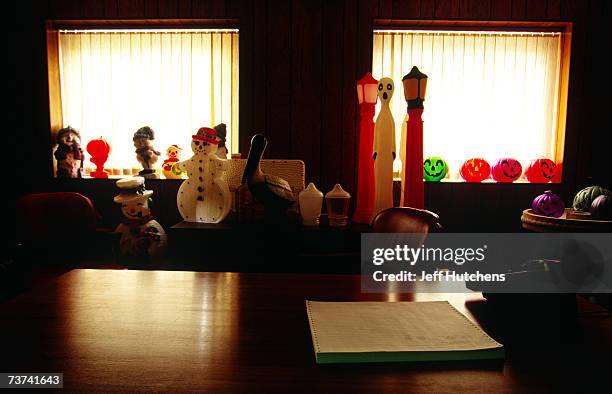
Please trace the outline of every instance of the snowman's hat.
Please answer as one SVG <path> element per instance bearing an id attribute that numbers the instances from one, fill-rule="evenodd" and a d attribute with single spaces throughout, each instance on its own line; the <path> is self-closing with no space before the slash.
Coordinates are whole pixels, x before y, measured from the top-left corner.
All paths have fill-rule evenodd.
<path id="1" fill-rule="evenodd" d="M 192 139 L 206 142 L 217 145 L 220 141 L 221 140 L 218 135 L 216 131 L 214 129 L 206 127 L 201 127 L 198 131 L 196 135 L 192 135 Z"/>
<path id="2" fill-rule="evenodd" d="M 115 183 L 120 190 L 120 194 L 114 197 L 114 202 L 119 203 L 127 202 L 131 200 L 147 198 L 153 194 L 152 190 L 145 190 L 144 178 L 138 176 L 136 177 L 129 177 L 120 179 Z"/>

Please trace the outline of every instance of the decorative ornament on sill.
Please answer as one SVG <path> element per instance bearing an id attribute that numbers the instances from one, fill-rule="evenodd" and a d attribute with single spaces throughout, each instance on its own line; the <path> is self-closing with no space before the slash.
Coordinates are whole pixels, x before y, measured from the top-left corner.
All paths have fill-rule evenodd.
<path id="1" fill-rule="evenodd" d="M 590 211 L 592 218 L 599 220 L 612 220 L 612 195 L 608 195 L 602 194 L 595 198 L 591 204 Z"/>
<path id="2" fill-rule="evenodd" d="M 89 142 L 86 147 L 87 152 L 91 155 L 90 161 L 96 165 L 96 169 L 89 174 L 94 178 L 108 178 L 108 172 L 104 169 L 104 165 L 107 160 L 109 155 L 111 151 L 111 146 L 102 136 Z"/>
<path id="3" fill-rule="evenodd" d="M 306 188 L 299 193 L 299 206 L 302 219 L 302 224 L 306 226 L 319 226 L 319 218 L 321 213 L 323 198 L 323 194 L 311 181 Z"/>
<path id="4" fill-rule="evenodd" d="M 547 183 L 551 181 L 555 176 L 556 171 L 556 167 L 555 163 L 551 160 L 545 158 L 542 158 L 531 161 L 529 165 L 525 171 L 525 177 L 529 182 L 534 183 Z"/>
<path id="5" fill-rule="evenodd" d="M 133 140 L 136 151 L 135 150 L 137 161 L 144 167 L 138 174 L 148 179 L 155 179 L 159 178 L 153 167 L 161 154 L 160 152 L 155 150 L 152 143 L 154 139 L 154 131 L 148 126 L 143 126 L 134 133 Z"/>
<path id="6" fill-rule="evenodd" d="M 121 234 L 119 251 L 122 257 L 133 259 L 143 263 L 154 261 L 163 256 L 167 246 L 167 236 L 162 226 L 154 219 L 149 206 L 153 192 L 145 189 L 144 177 L 130 177 L 118 180 L 116 184 L 120 190 L 120 194 L 114 197 L 114 202 L 121 204 L 121 211 L 124 217 L 123 221 L 116 228 L 115 232 Z"/>
<path id="7" fill-rule="evenodd" d="M 522 173 L 522 167 L 521 163 L 517 160 L 512 158 L 500 158 L 493 166 L 491 170 L 491 175 L 493 179 L 497 182 L 504 183 L 510 183 L 515 181 L 521 177 Z"/>
<path id="8" fill-rule="evenodd" d="M 550 190 L 546 190 L 543 194 L 538 196 L 533 200 L 532 205 L 532 210 L 537 214 L 552 217 L 558 218 L 562 216 L 565 210 L 565 205 L 562 199 Z"/>
<path id="9" fill-rule="evenodd" d="M 68 126 L 58 131 L 57 136 L 57 147 L 54 153 L 54 156 L 57 161 L 57 178 L 82 178 L 83 174 L 83 168 L 84 154 L 80 144 L 81 142 L 80 132 L 70 126 Z"/>
<path id="10" fill-rule="evenodd" d="M 423 178 L 428 182 L 438 182 L 445 177 L 448 171 L 448 166 L 444 159 L 440 157 L 429 157 L 424 161 L 423 168 Z"/>
<path id="11" fill-rule="evenodd" d="M 162 171 L 166 179 L 182 179 L 184 172 L 179 170 L 175 164 L 180 161 L 180 155 L 183 149 L 176 145 L 172 145 L 166 149 L 167 159 L 164 160 L 162 166 Z"/>
<path id="12" fill-rule="evenodd" d="M 214 129 L 220 139 L 220 140 L 216 154 L 218 156 L 223 159 L 227 159 L 228 151 L 227 147 L 226 146 L 226 141 L 227 129 L 226 124 L 222 123 L 221 123 L 214 127 Z"/>
<path id="13" fill-rule="evenodd" d="M 611 191 L 600 186 L 589 186 L 579 191 L 574 198 L 573 203 L 573 209 L 581 211 L 588 211 L 591 207 L 593 202 L 598 196 L 603 195 L 612 195 Z"/>
<path id="14" fill-rule="evenodd" d="M 197 134 L 192 136 L 191 148 L 194 154 L 190 159 L 176 163 L 175 165 L 178 171 L 186 171 L 188 178 L 181 185 L 178 191 L 177 198 L 178 209 L 184 220 L 189 222 L 218 223 L 225 219 L 231 210 L 231 196 L 229 188 L 224 176 L 229 167 L 229 162 L 218 157 L 216 153 L 220 139 L 213 128 L 203 127 L 198 130 Z"/>
<path id="15" fill-rule="evenodd" d="M 370 224 L 373 218 L 374 212 L 375 186 L 373 152 L 374 130 L 374 121 L 375 107 L 378 97 L 377 90 L 378 86 L 378 82 L 368 71 L 357 83 L 357 94 L 359 106 L 360 119 L 359 124 L 359 145 L 358 168 L 356 203 L 355 210 L 353 216 L 353 221 L 359 223 Z"/>
<path id="16" fill-rule="evenodd" d="M 260 167 L 261 160 L 268 143 L 267 139 L 261 134 L 257 134 L 252 137 L 246 165 L 243 174 L 242 183 L 247 185 L 253 197 L 264 206 L 266 219 L 277 220 L 281 221 L 286 219 L 286 210 L 295 203 L 295 197 L 290 185 L 285 179 L 272 175 L 263 173 Z"/>
<path id="17" fill-rule="evenodd" d="M 329 225 L 333 227 L 339 227 L 346 226 L 348 222 L 348 212 L 351 195 L 343 189 L 340 184 L 336 184 L 332 190 L 325 195 L 327 211 L 328 215 Z"/>
<path id="18" fill-rule="evenodd" d="M 405 145 L 403 151 L 405 155 L 402 159 L 404 163 L 404 167 L 402 173 L 402 191 L 401 206 L 411 207 L 420 209 L 424 209 L 424 191 L 423 176 L 421 168 L 423 161 L 423 127 L 422 114 L 424 110 L 424 105 L 428 76 L 420 71 L 417 66 L 413 66 L 410 72 L 403 77 L 402 82 L 404 90 L 404 95 L 407 105 L 407 115 Z"/>
<path id="19" fill-rule="evenodd" d="M 472 158 L 465 161 L 461 167 L 460 172 L 461 177 L 467 182 L 481 182 L 489 177 L 491 171 L 489 163 L 485 159 L 479 158 Z"/>
<path id="20" fill-rule="evenodd" d="M 394 84 L 391 78 L 383 78 L 379 81 L 377 94 L 381 102 L 381 108 L 375 123 L 373 153 L 375 185 L 374 214 L 393 206 L 393 162 L 396 156 L 395 135 L 395 125 L 393 116 L 389 105 L 394 92 Z"/>

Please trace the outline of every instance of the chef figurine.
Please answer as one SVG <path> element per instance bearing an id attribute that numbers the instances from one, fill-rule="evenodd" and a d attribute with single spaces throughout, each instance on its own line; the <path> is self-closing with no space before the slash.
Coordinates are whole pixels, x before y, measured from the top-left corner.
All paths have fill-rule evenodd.
<path id="1" fill-rule="evenodd" d="M 144 178 L 138 176 L 120 179 L 116 183 L 120 190 L 120 194 L 114 197 L 114 202 L 121 204 L 121 211 L 124 217 L 123 222 L 119 224 L 115 231 L 121 234 L 120 243 L 120 255 L 125 258 L 136 259 L 140 262 L 149 262 L 158 260 L 164 253 L 167 245 L 167 238 L 164 230 L 158 222 L 154 220 L 149 208 L 149 200 L 154 191 L 145 189 Z"/>
<path id="2" fill-rule="evenodd" d="M 178 209 L 184 220 L 189 222 L 220 223 L 228 214 L 231 207 L 231 196 L 227 182 L 224 175 L 229 167 L 229 161 L 219 158 L 216 154 L 220 138 L 213 128 L 203 127 L 198 130 L 197 134 L 192 136 L 191 148 L 194 154 L 190 159 L 176 163 L 177 170 L 187 172 L 188 178 L 180 186 L 177 196 Z"/>
<path id="3" fill-rule="evenodd" d="M 155 172 L 153 165 L 157 162 L 160 155 L 160 152 L 154 149 L 152 141 L 155 139 L 154 132 L 149 126 L 143 126 L 134 133 L 133 140 L 136 151 L 135 151 L 137 159 L 144 168 L 138 174 L 148 179 L 158 179 L 159 177 Z"/>

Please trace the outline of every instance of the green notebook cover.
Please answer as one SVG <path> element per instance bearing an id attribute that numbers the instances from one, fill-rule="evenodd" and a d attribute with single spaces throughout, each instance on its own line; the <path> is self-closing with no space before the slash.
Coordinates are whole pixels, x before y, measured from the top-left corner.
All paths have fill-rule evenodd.
<path id="1" fill-rule="evenodd" d="M 306 301 L 307 311 L 317 363 L 359 363 L 470 360 L 495 359 L 504 359 L 504 348 L 446 301 L 424 302 L 324 302 Z"/>

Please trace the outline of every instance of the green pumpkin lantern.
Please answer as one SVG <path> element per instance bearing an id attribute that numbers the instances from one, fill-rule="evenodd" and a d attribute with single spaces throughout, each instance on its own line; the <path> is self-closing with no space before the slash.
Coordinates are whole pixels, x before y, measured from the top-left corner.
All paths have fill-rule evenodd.
<path id="1" fill-rule="evenodd" d="M 424 179 L 429 182 L 435 182 L 439 181 L 444 178 L 447 172 L 448 168 L 447 163 L 440 157 L 427 157 L 424 162 Z"/>
<path id="2" fill-rule="evenodd" d="M 593 201 L 596 198 L 601 195 L 612 195 L 612 192 L 600 186 L 591 186 L 583 189 L 578 192 L 575 197 L 573 201 L 573 208 L 576 210 L 585 211 L 589 211 L 590 208 Z"/>

